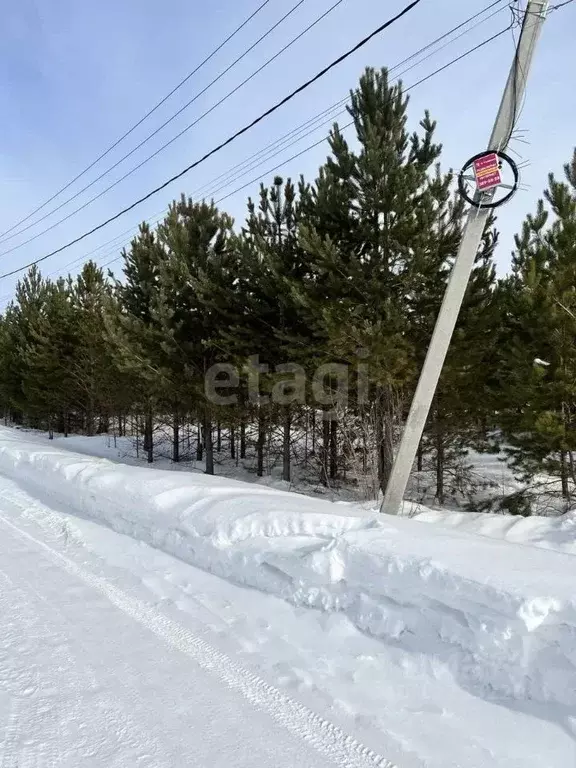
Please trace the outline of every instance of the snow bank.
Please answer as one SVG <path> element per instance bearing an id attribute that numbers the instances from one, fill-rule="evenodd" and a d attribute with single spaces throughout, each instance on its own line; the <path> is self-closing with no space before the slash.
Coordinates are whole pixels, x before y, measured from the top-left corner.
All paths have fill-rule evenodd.
<path id="1" fill-rule="evenodd" d="M 462 686 L 475 694 L 536 700 L 576 708 L 576 600 L 573 596 L 576 559 L 570 555 L 514 545 L 412 520 L 367 516 L 351 505 L 337 505 L 230 480 L 124 466 L 50 447 L 4 429 L 0 430 L 0 471 L 32 490 L 41 500 L 62 505 L 70 512 L 88 517 L 220 576 L 279 596 L 297 605 L 344 612 L 360 629 L 422 656 L 439 676 L 447 667 Z"/>
<path id="2" fill-rule="evenodd" d="M 504 540 L 511 543 L 528 545 L 576 555 L 576 510 L 558 517 L 547 517 L 535 516 L 527 517 L 482 513 L 465 513 L 440 510 L 427 510 L 415 516 L 415 521 L 438 524 L 448 528 L 496 539 Z"/>

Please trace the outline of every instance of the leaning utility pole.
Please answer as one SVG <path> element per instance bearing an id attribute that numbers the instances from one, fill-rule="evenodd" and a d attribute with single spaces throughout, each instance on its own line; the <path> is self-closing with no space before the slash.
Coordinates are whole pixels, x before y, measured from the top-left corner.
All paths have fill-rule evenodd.
<path id="1" fill-rule="evenodd" d="M 460 191 L 471 204 L 461 243 L 445 294 L 422 370 L 386 491 L 381 511 L 390 514 L 399 514 L 406 488 L 466 290 L 491 210 L 512 197 L 518 185 L 518 173 L 515 163 L 504 153 L 511 138 L 525 91 L 528 74 L 549 4 L 548 0 L 529 0 L 524 16 L 520 39 L 487 151 L 473 157 L 465 168 L 474 167 L 476 190 L 474 197 L 470 198 L 465 194 L 462 180 L 467 177 L 460 175 Z M 502 186 L 500 172 L 503 161 L 513 169 L 514 185 L 506 187 L 511 191 L 498 203 L 493 202 L 496 189 Z"/>

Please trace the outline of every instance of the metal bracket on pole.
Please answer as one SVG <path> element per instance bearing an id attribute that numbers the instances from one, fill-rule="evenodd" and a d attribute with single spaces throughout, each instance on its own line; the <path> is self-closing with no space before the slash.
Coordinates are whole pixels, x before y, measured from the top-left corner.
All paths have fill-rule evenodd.
<path id="1" fill-rule="evenodd" d="M 457 320 L 461 306 L 489 216 L 495 188 L 483 192 L 478 187 L 474 199 L 474 205 L 469 212 L 461 243 L 443 300 L 426 358 L 421 373 L 382 505 L 381 511 L 390 514 L 400 514 L 405 491 Z M 548 0 L 529 0 L 524 16 L 520 39 L 488 146 L 493 153 L 505 152 L 517 121 L 519 108 L 525 92 L 527 79 L 537 43 L 549 4 Z"/>

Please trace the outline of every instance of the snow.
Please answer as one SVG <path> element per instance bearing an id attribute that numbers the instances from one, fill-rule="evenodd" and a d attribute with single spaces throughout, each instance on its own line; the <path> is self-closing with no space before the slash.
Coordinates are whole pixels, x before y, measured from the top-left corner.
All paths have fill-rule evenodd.
<path id="1" fill-rule="evenodd" d="M 482 513 L 466 513 L 443 510 L 426 510 L 418 514 L 414 519 L 419 522 L 436 524 L 452 529 L 490 538 L 503 540 L 512 543 L 532 546 L 576 555 L 576 511 L 571 511 L 558 517 L 547 517 L 535 516 L 527 517 Z"/>
<path id="2" fill-rule="evenodd" d="M 0 430 L 1 552 L 19 578 L 22 559 L 29 561 L 27 580 L 58 608 L 56 584 L 51 597 L 44 594 L 44 579 L 54 568 L 42 568 L 40 584 L 32 563 L 47 540 L 49 560 L 64 569 L 68 578 L 80 579 L 101 597 L 77 596 L 71 583 L 62 589 L 69 617 L 89 606 L 76 634 L 90 633 L 93 623 L 103 626 L 95 635 L 106 654 L 104 627 L 113 625 L 95 609 L 107 601 L 173 647 L 183 626 L 195 625 L 224 658 L 211 667 L 194 656 L 204 673 L 228 668 L 230 658 L 239 659 L 247 672 L 236 672 L 235 681 L 257 673 L 276 688 L 287 688 L 299 702 L 373 750 L 394 760 L 399 767 L 470 768 L 482 765 L 562 768 L 575 763 L 576 683 L 576 602 L 573 593 L 576 559 L 570 554 L 517 544 L 443 521 L 436 525 L 424 524 L 427 513 L 413 520 L 378 517 L 350 504 L 338 505 L 231 480 L 133 467 L 65 451 L 61 447 L 7 430 Z M 93 765 L 140 765 L 133 756 Z M 127 647 L 140 647 L 140 634 L 126 629 Z M 16 544 L 24 540 L 35 550 L 24 557 Z M 170 765 L 221 764 L 200 759 Z M 274 711 L 275 692 L 261 706 Z M 250 745 L 253 739 L 251 714 L 246 712 Z M 266 765 L 266 757 L 259 757 L 251 764 Z"/>
<path id="3" fill-rule="evenodd" d="M 0 602 L 4 618 L 0 644 L 0 714 L 6 724 L 1 754 L 3 766 L 85 766 L 173 768 L 180 765 L 249 768 L 253 766 L 333 766 L 365 768 L 391 765 L 335 727 L 244 669 L 195 634 L 58 552 L 0 515 L 3 536 Z"/>

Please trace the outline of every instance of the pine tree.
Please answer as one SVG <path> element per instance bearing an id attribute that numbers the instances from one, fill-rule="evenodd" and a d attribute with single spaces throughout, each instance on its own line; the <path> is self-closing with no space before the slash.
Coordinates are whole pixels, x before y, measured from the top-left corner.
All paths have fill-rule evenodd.
<path id="1" fill-rule="evenodd" d="M 116 382 L 112 360 L 104 331 L 104 316 L 111 297 L 111 287 L 101 269 L 92 261 L 87 261 L 77 278 L 70 286 L 72 306 L 75 316 L 77 344 L 70 371 L 76 390 L 86 434 L 91 436 L 96 431 L 107 431 L 109 419 L 115 408 Z"/>
<path id="2" fill-rule="evenodd" d="M 49 288 L 36 267 L 32 267 L 26 276 L 17 284 L 15 299 L 9 306 L 5 314 L 2 325 L 1 351 L 3 364 L 0 373 L 0 387 L 5 407 L 10 410 L 15 421 L 29 423 L 33 426 L 40 426 L 38 413 L 33 413 L 24 390 L 24 384 L 27 379 L 29 371 L 26 353 L 34 339 L 32 330 L 44 309 Z"/>
<path id="3" fill-rule="evenodd" d="M 447 494 L 467 493 L 463 460 L 470 446 L 476 443 L 490 412 L 489 392 L 490 360 L 496 345 L 497 316 L 495 306 L 495 271 L 493 256 L 498 236 L 492 221 L 487 229 L 473 269 L 455 330 L 428 418 L 419 454 L 418 469 L 422 469 L 425 455 L 430 453 L 435 477 L 435 497 L 439 504 L 444 504 Z M 452 199 L 450 189 L 450 174 L 443 177 L 438 173 L 430 189 L 434 212 L 429 233 L 422 240 L 422 251 L 416 246 L 412 269 L 412 283 L 409 299 L 411 322 L 410 332 L 420 373 L 460 243 L 465 209 L 460 199 Z M 453 478 L 449 488 L 445 483 L 447 472 Z"/>
<path id="4" fill-rule="evenodd" d="M 224 298 L 227 294 L 227 287 L 235 281 L 238 254 L 232 228 L 232 219 L 212 204 L 194 202 L 183 197 L 180 202 L 174 204 L 163 223 L 158 228 L 158 239 L 166 255 L 160 267 L 159 278 L 160 292 L 153 316 L 163 337 L 162 348 L 166 358 L 165 366 L 170 372 L 170 378 L 189 407 L 199 414 L 204 433 L 206 474 L 214 474 L 214 454 L 212 440 L 214 408 L 204 389 L 207 373 L 222 358 L 216 343 L 224 317 Z"/>
<path id="5" fill-rule="evenodd" d="M 37 314 L 30 322 L 30 341 L 24 352 L 27 370 L 26 377 L 22 387 L 29 409 L 33 409 L 39 417 L 46 420 L 51 439 L 55 429 L 67 435 L 69 414 L 77 404 L 77 388 L 72 375 L 72 365 L 79 351 L 78 319 L 73 306 L 69 284 L 62 278 L 55 283 L 47 283 L 45 307 L 43 312 Z"/>
<path id="6" fill-rule="evenodd" d="M 306 366 L 310 358 L 310 330 L 291 290 L 293 284 L 300 284 L 308 271 L 307 256 L 297 240 L 301 209 L 295 187 L 291 180 L 285 181 L 277 176 L 269 189 L 262 184 L 258 208 L 250 199 L 248 216 L 244 232 L 243 253 L 247 258 L 242 262 L 244 291 L 241 298 L 244 303 L 243 326 L 249 326 L 253 354 L 257 341 L 259 358 L 274 373 L 265 378 L 268 398 L 272 394 L 272 403 L 266 410 L 268 421 L 279 418 L 282 433 L 282 479 L 287 482 L 291 480 L 292 428 L 298 405 L 302 405 L 300 388 L 294 380 L 295 366 Z M 232 340 L 235 350 L 251 353 L 238 324 L 234 328 Z M 259 407 L 259 472 L 262 464 L 262 450 L 265 430 L 264 409 Z"/>
<path id="7" fill-rule="evenodd" d="M 171 386 L 162 347 L 164 337 L 156 314 L 160 293 L 160 270 L 166 255 L 155 234 L 144 222 L 127 250 L 122 251 L 124 280 L 115 282 L 113 300 L 107 303 L 105 318 L 106 337 L 114 367 L 124 384 L 123 391 L 129 390 L 132 407 L 136 408 L 139 415 L 144 414 L 144 448 L 150 464 L 154 458 L 154 418 L 160 403 L 169 401 L 175 414 L 178 409 L 177 395 Z"/>
<path id="8" fill-rule="evenodd" d="M 350 114 L 354 122 L 359 148 L 355 153 L 336 124 L 330 136 L 331 153 L 308 197 L 308 222 L 301 229 L 301 241 L 313 260 L 315 277 L 308 287 L 309 306 L 316 306 L 316 317 L 327 339 L 326 354 L 335 360 L 354 365 L 359 350 L 365 350 L 369 366 L 371 408 L 375 425 L 379 486 L 385 489 L 392 466 L 394 441 L 407 386 L 414 374 L 414 352 L 410 342 L 406 300 L 414 251 L 431 230 L 434 210 L 426 201 L 430 199 L 430 171 L 440 155 L 441 147 L 434 142 L 435 125 L 427 113 L 420 124 L 421 132 L 410 134 L 407 128 L 408 99 L 404 96 L 401 84 L 390 85 L 386 70 L 377 72 L 369 68 L 362 77 L 358 89 L 351 94 Z"/>
<path id="9" fill-rule="evenodd" d="M 576 277 L 576 152 L 573 161 L 564 167 L 566 181 L 560 182 L 551 173 L 544 200 L 540 200 L 535 214 L 528 216 L 516 241 L 512 274 L 502 287 L 503 318 L 500 373 L 503 383 L 503 412 L 501 417 L 510 463 L 526 482 L 531 482 L 543 472 L 560 480 L 562 496 L 569 506 L 573 497 L 576 478 L 574 467 L 574 451 L 576 447 Z M 520 510 L 525 513 L 531 510 L 526 500 Z"/>

